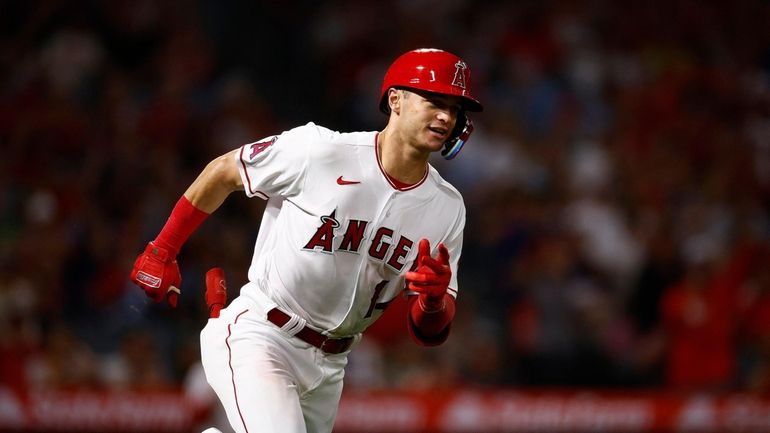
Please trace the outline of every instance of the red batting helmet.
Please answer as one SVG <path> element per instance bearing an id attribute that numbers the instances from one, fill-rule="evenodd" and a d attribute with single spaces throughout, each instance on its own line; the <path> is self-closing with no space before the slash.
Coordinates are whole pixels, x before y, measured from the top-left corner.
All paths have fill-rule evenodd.
<path id="1" fill-rule="evenodd" d="M 386 115 L 390 112 L 386 97 L 389 89 L 394 87 L 420 90 L 461 97 L 463 101 L 463 108 L 468 111 L 480 112 L 484 107 L 473 97 L 471 92 L 470 69 L 464 61 L 455 55 L 442 50 L 426 48 L 410 51 L 397 58 L 391 65 L 386 73 L 382 84 L 380 98 L 380 108 Z"/>

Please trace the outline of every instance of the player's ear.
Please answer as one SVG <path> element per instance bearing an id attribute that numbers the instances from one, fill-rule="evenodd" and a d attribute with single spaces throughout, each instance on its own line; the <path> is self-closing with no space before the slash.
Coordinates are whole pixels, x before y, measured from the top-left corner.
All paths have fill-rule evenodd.
<path id="1" fill-rule="evenodd" d="M 401 105 L 402 97 L 402 92 L 394 88 L 390 88 L 388 91 L 388 104 L 391 111 L 397 113 L 395 114 L 400 114 Z"/>

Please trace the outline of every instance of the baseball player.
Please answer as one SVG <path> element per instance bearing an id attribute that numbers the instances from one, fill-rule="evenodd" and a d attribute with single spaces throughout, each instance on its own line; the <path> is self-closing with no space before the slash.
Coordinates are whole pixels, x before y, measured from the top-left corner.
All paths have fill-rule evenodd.
<path id="1" fill-rule="evenodd" d="M 395 297 L 405 291 L 409 297 L 408 332 L 419 345 L 439 345 L 447 339 L 455 312 L 458 264 L 466 213 L 461 195 L 427 162 L 431 153 L 438 151 L 448 160 L 456 156 L 474 128 L 466 113 L 482 111 L 482 106 L 471 94 L 470 70 L 462 58 L 438 49 L 418 49 L 399 56 L 388 68 L 381 87 L 379 108 L 390 117 L 383 131 L 341 133 L 310 123 L 245 145 L 211 161 L 180 198 L 163 229 L 136 260 L 130 277 L 151 299 L 176 304 L 182 277 L 175 257 L 190 234 L 236 189 L 267 201 L 247 279 L 238 296 L 201 331 L 201 356 L 207 379 L 218 396 L 235 432 L 331 432 L 336 415 L 349 351 Z"/>

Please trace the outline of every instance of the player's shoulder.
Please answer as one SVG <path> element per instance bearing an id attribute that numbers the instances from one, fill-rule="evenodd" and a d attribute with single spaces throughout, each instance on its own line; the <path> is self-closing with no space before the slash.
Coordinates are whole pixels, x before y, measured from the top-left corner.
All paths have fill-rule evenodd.
<path id="1" fill-rule="evenodd" d="M 341 132 L 309 121 L 308 123 L 294 128 L 283 133 L 280 135 L 298 139 L 302 139 L 327 143 L 331 145 L 366 145 L 373 146 L 376 135 L 376 131 L 345 132 Z"/>
<path id="2" fill-rule="evenodd" d="M 376 131 L 357 131 L 355 132 L 343 132 L 339 133 L 334 137 L 333 144 L 344 146 L 358 146 L 373 147 L 376 141 L 377 133 Z"/>
<path id="3" fill-rule="evenodd" d="M 464 201 L 460 192 L 452 184 L 442 177 L 438 171 L 433 166 L 429 164 L 429 171 L 428 175 L 438 192 L 449 200 L 458 202 L 462 206 L 464 207 Z"/>
<path id="4" fill-rule="evenodd" d="M 314 141 L 328 139 L 333 136 L 336 132 L 312 122 L 307 123 L 285 131 L 280 134 L 280 140 L 293 140 Z"/>
<path id="5" fill-rule="evenodd" d="M 290 144 L 306 154 L 306 156 L 317 161 L 337 161 L 342 158 L 349 158 L 362 154 L 355 149 L 361 149 L 367 146 L 373 147 L 376 140 L 376 132 L 341 132 L 310 122 L 282 133 L 280 140 Z"/>

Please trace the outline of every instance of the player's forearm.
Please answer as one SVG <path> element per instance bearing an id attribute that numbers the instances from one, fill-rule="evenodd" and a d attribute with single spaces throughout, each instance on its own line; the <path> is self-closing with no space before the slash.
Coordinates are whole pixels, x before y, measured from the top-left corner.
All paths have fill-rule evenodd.
<path id="1" fill-rule="evenodd" d="M 237 189 L 241 181 L 232 152 L 217 158 L 209 163 L 176 204 L 163 228 L 154 242 L 160 246 L 169 250 L 173 257 L 177 254 L 187 239 L 207 217 L 221 205 L 225 199 L 233 190 Z"/>
<path id="2" fill-rule="evenodd" d="M 242 181 L 233 154 L 238 150 L 234 150 L 215 159 L 210 162 L 185 192 L 184 195 L 194 207 L 209 214 L 218 209 L 230 193 L 243 188 Z"/>
<path id="3" fill-rule="evenodd" d="M 442 344 L 447 338 L 449 334 L 449 328 L 454 317 L 456 308 L 454 298 L 447 294 L 445 294 L 442 308 L 435 310 L 426 310 L 423 303 L 421 303 L 418 296 L 411 297 L 409 304 L 409 312 L 408 321 L 410 334 L 414 340 L 419 344 L 427 346 L 433 346 Z"/>

